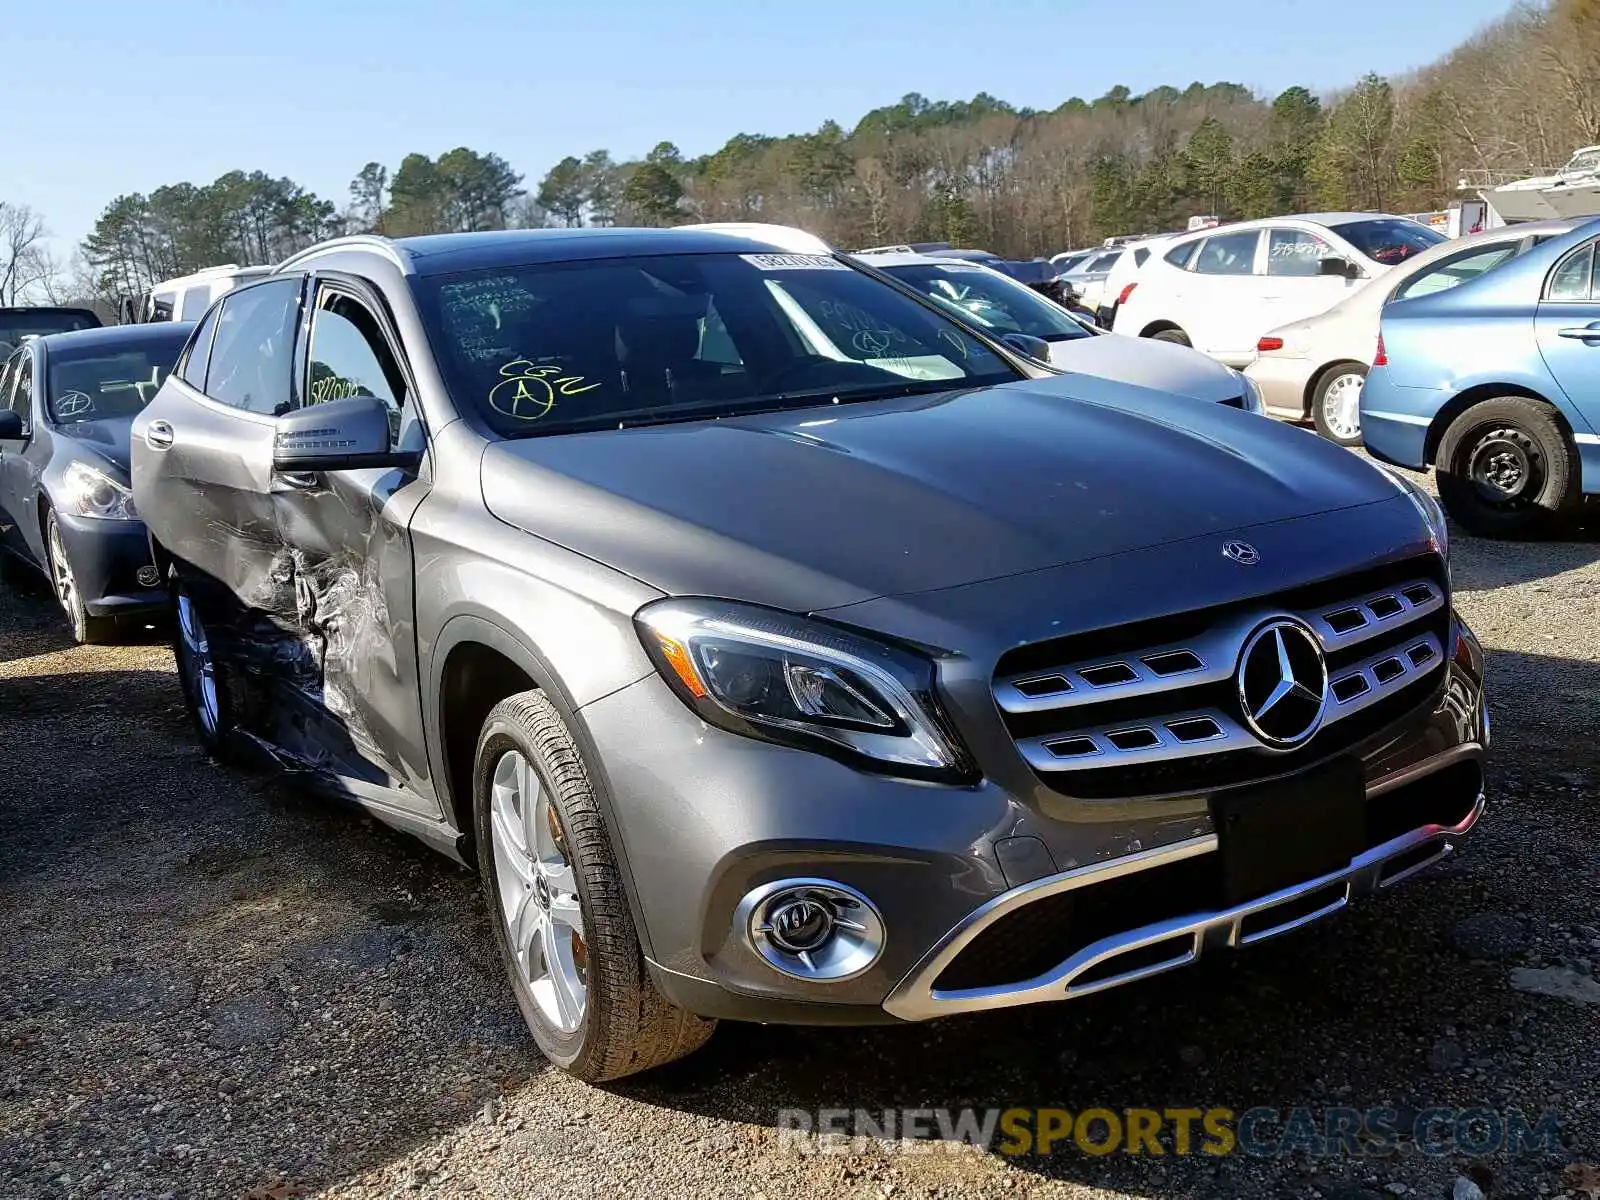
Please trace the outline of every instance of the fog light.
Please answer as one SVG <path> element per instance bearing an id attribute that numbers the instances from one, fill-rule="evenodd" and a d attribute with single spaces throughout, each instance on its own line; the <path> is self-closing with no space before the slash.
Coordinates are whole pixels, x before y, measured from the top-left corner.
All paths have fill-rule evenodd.
<path id="1" fill-rule="evenodd" d="M 138 568 L 136 572 L 136 580 L 142 587 L 152 588 L 158 585 L 160 580 L 158 569 L 153 565 L 146 565 Z"/>
<path id="2" fill-rule="evenodd" d="M 818 879 L 788 879 L 764 885 L 743 897 L 735 916 L 735 927 L 769 966 L 791 977 L 820 982 L 834 982 L 853 978 L 870 968 L 881 955 L 885 941 L 884 922 L 875 907 L 860 892 L 839 883 Z"/>

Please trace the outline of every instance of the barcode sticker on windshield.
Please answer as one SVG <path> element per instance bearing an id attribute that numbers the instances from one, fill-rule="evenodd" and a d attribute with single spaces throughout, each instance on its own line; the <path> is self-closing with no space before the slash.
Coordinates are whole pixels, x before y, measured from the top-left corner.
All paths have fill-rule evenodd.
<path id="1" fill-rule="evenodd" d="M 762 270 L 823 269 L 850 270 L 845 265 L 828 256 L 822 255 L 770 253 L 741 255 L 742 259 Z"/>

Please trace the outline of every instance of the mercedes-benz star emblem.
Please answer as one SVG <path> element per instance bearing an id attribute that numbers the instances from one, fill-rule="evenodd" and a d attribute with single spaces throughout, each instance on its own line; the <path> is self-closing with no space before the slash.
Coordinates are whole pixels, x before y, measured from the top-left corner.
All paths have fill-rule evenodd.
<path id="1" fill-rule="evenodd" d="M 1225 557 L 1243 565 L 1254 565 L 1260 562 L 1260 555 L 1257 549 L 1249 543 L 1241 541 L 1230 541 L 1223 544 L 1222 552 Z"/>
<path id="2" fill-rule="evenodd" d="M 1313 630 L 1298 620 L 1279 618 L 1265 623 L 1250 636 L 1241 653 L 1237 675 L 1239 700 L 1244 718 L 1252 731 L 1266 744 L 1277 749 L 1293 748 L 1307 742 L 1320 727 L 1326 706 L 1328 675 L 1322 648 Z"/>

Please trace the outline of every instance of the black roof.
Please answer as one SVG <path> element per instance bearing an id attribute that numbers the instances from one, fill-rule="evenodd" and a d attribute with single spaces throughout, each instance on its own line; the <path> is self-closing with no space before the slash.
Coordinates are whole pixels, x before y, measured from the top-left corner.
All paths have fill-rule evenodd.
<path id="1" fill-rule="evenodd" d="M 152 322 L 109 326 L 44 335 L 36 339 L 45 349 L 47 354 L 56 351 L 86 351 L 98 349 L 112 349 L 123 345 L 170 340 L 185 340 L 198 322 Z"/>
<path id="2" fill-rule="evenodd" d="M 432 235 L 395 239 L 394 247 L 409 258 L 418 275 L 463 271 L 514 264 L 570 261 L 654 255 L 710 253 L 791 253 L 781 246 L 739 234 L 684 228 L 596 228 L 592 227 L 495 231 Z"/>

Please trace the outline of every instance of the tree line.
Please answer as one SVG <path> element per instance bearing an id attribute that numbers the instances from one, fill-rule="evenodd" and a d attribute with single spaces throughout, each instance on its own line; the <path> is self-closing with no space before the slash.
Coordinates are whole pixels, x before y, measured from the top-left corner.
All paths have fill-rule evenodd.
<path id="1" fill-rule="evenodd" d="M 605 148 L 563 158 L 533 182 L 498 155 L 459 147 L 436 157 L 412 153 L 393 169 L 372 161 L 357 172 L 342 203 L 316 196 L 291 179 L 236 170 L 204 186 L 182 183 L 113 199 L 99 217 L 66 281 L 45 262 L 46 288 L 102 297 L 137 293 L 156 280 L 215 264 L 273 262 L 322 238 L 354 231 L 393 235 L 506 228 L 750 220 L 799 225 L 841 246 L 938 239 L 1022 258 L 1092 244 L 1107 236 L 1180 228 L 1194 214 L 1238 219 L 1314 209 L 1428 211 L 1445 206 L 1466 174 L 1514 176 L 1558 167 L 1578 145 L 1600 142 L 1600 0 L 1549 0 L 1519 6 L 1437 62 L 1403 77 L 1364 76 L 1340 92 L 1320 96 L 1299 85 L 1265 98 L 1234 82 L 1159 88 L 1137 95 L 1120 86 L 1093 100 L 1071 98 L 1050 110 L 1022 109 L 986 93 L 965 101 L 931 100 L 916 93 L 866 114 L 849 130 L 830 120 L 814 132 L 777 136 L 739 133 L 713 153 L 690 159 L 665 140 L 641 159 L 618 161 Z M 25 276 L 38 286 L 41 258 L 0 237 L 0 299 Z"/>

